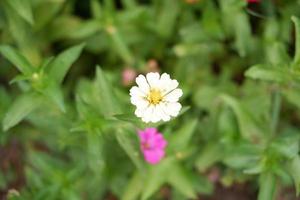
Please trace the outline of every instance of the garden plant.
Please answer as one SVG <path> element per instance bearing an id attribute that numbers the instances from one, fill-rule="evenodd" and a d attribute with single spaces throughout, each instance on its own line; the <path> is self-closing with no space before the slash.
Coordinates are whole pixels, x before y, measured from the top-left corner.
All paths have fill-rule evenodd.
<path id="1" fill-rule="evenodd" d="M 0 0 L 0 200 L 183 200 L 188 199 L 215 200 L 296 200 L 300 191 L 300 6 L 300 0 Z"/>

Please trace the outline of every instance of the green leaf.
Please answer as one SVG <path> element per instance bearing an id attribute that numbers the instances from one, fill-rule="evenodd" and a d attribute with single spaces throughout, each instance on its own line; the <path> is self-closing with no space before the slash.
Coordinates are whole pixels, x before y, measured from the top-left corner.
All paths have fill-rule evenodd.
<path id="1" fill-rule="evenodd" d="M 33 16 L 32 9 L 30 2 L 30 0 L 6 0 L 6 1 L 15 12 L 16 13 L 22 17 L 25 20 L 32 25 L 34 22 Z"/>
<path id="2" fill-rule="evenodd" d="M 299 171 L 300 167 L 300 159 L 299 154 L 298 156 L 293 159 L 294 160 L 289 161 L 288 166 L 288 170 L 291 176 L 293 177 L 296 190 L 297 195 L 299 195 L 300 191 L 300 169 Z"/>
<path id="3" fill-rule="evenodd" d="M 122 196 L 121 200 L 134 200 L 138 199 L 138 197 L 141 192 L 143 188 L 143 185 L 144 181 L 141 174 L 139 172 L 135 172 L 135 173 L 129 181 L 125 188 L 124 192 Z"/>
<path id="4" fill-rule="evenodd" d="M 254 66 L 253 66 L 245 72 L 245 74 L 246 76 L 254 79 L 258 79 L 268 81 L 281 82 L 285 82 L 291 79 L 288 71 L 283 68 L 278 68 L 272 67 L 274 68 L 264 66 L 262 65 L 256 65 Z"/>
<path id="5" fill-rule="evenodd" d="M 223 161 L 225 164 L 231 168 L 238 169 L 251 169 L 258 166 L 259 165 L 260 155 L 260 149 L 256 148 L 254 145 L 246 143 L 247 144 L 239 143 L 241 144 L 237 144 L 233 147 L 226 151 L 226 155 L 224 156 Z"/>
<path id="6" fill-rule="evenodd" d="M 223 152 L 220 144 L 214 143 L 212 144 L 207 144 L 204 149 L 202 149 L 201 153 L 196 159 L 195 163 L 197 168 L 200 172 L 204 172 L 206 170 L 211 166 L 222 158 L 223 154 Z"/>
<path id="7" fill-rule="evenodd" d="M 107 79 L 104 73 L 100 67 L 97 67 L 96 74 L 96 80 L 95 82 L 96 86 L 96 90 L 99 100 L 101 103 L 101 107 L 103 115 L 108 117 L 113 115 L 120 114 L 120 107 L 118 103 L 112 86 Z"/>
<path id="8" fill-rule="evenodd" d="M 287 136 L 282 136 L 279 138 L 272 142 L 271 147 L 278 153 L 286 158 L 291 159 L 293 159 L 298 156 L 299 148 L 299 137 L 298 135 L 294 136 L 290 134 Z"/>
<path id="9" fill-rule="evenodd" d="M 40 105 L 42 101 L 40 97 L 36 94 L 32 93 L 25 93 L 17 98 L 13 103 L 9 109 L 3 121 L 3 127 L 4 131 L 6 131 L 17 124 L 35 109 L 40 106 Z"/>
<path id="10" fill-rule="evenodd" d="M 113 115 L 113 117 L 117 118 L 117 119 L 122 121 L 131 122 L 131 123 L 136 125 L 139 126 L 142 124 L 141 120 L 140 120 L 133 114 L 116 114 L 118 115 Z"/>
<path id="11" fill-rule="evenodd" d="M 87 147 L 88 159 L 90 168 L 94 170 L 95 173 L 100 173 L 104 166 L 104 159 L 103 148 L 104 144 L 103 137 L 101 137 L 101 133 L 100 130 L 94 129 L 96 130 L 89 131 L 87 134 Z"/>
<path id="12" fill-rule="evenodd" d="M 173 134 L 169 141 L 170 146 L 168 147 L 171 148 L 173 147 L 174 150 L 180 150 L 184 149 L 187 145 L 196 129 L 197 125 L 197 119 L 193 119 L 186 123 L 177 131 Z"/>
<path id="13" fill-rule="evenodd" d="M 254 119 L 250 112 L 248 112 L 242 104 L 232 97 L 231 97 L 227 95 L 222 95 L 221 97 L 226 104 L 232 109 L 235 114 L 237 118 L 241 135 L 246 139 L 247 139 L 253 142 L 261 142 L 260 140 L 264 134 L 263 130 L 259 127 L 257 123 Z"/>
<path id="14" fill-rule="evenodd" d="M 265 172 L 260 175 L 259 182 L 259 189 L 258 200 L 273 200 L 275 199 L 276 183 L 276 179 L 275 175 L 269 172 Z"/>
<path id="15" fill-rule="evenodd" d="M 300 64 L 300 23 L 298 18 L 294 16 L 291 17 L 291 18 L 294 23 L 296 32 L 295 35 L 296 40 L 295 49 L 294 62 L 293 60 L 295 67 L 299 68 L 299 66 L 296 66 Z"/>
<path id="16" fill-rule="evenodd" d="M 51 99 L 59 108 L 62 112 L 65 112 L 65 106 L 64 101 L 63 94 L 58 84 L 52 80 L 48 80 L 46 84 L 46 86 L 42 91 L 43 94 Z"/>
<path id="17" fill-rule="evenodd" d="M 99 1 L 97 0 L 91 0 L 90 2 L 91 12 L 93 16 L 93 18 L 97 18 L 96 19 L 101 17 L 103 12 L 102 9 L 102 7 Z"/>
<path id="18" fill-rule="evenodd" d="M 134 137 L 134 130 L 126 127 L 118 127 L 115 135 L 117 140 L 120 145 L 125 151 L 139 170 L 143 170 L 143 164 L 140 157 L 139 150 L 137 147 L 139 146 L 137 142 L 137 136 Z"/>
<path id="19" fill-rule="evenodd" d="M 194 188 L 193 182 L 191 178 L 187 172 L 179 165 L 175 163 L 173 164 L 172 164 L 168 177 L 168 182 L 175 188 L 179 191 L 187 197 L 185 198 L 195 199 L 196 197 L 196 192 Z"/>
<path id="20" fill-rule="evenodd" d="M 59 83 L 61 83 L 63 80 L 66 74 L 71 66 L 79 56 L 85 44 L 80 44 L 66 50 L 60 54 L 50 63 L 48 67 L 50 68 L 49 71 L 49 76 L 55 80 Z"/>
<path id="21" fill-rule="evenodd" d="M 247 13 L 242 12 L 239 12 L 235 13 L 234 21 L 235 25 L 234 26 L 236 38 L 235 43 L 237 49 L 240 56 L 245 57 L 250 48 L 252 43 L 250 42 L 252 41 L 251 34 L 250 23 L 249 25 L 248 15 L 245 14 Z"/>
<path id="22" fill-rule="evenodd" d="M 27 59 L 16 50 L 13 48 L 7 45 L 1 45 L 0 47 L 0 51 L 3 56 L 7 58 L 10 62 L 16 66 L 20 72 L 21 72 L 25 75 L 31 75 L 35 70 L 33 66 L 29 63 Z"/>
<path id="23" fill-rule="evenodd" d="M 167 38 L 171 35 L 176 23 L 176 20 L 178 16 L 180 13 L 180 3 L 176 1 L 168 0 L 164 0 L 166 1 L 162 1 L 162 8 L 161 12 L 157 16 L 159 20 L 157 22 L 157 31 L 162 37 Z"/>
<path id="24" fill-rule="evenodd" d="M 128 46 L 123 36 L 115 26 L 111 25 L 107 27 L 107 31 L 112 41 L 116 51 L 126 64 L 127 64 L 131 65 L 134 61 L 134 59 L 135 59 Z"/>
<path id="25" fill-rule="evenodd" d="M 165 183 L 167 178 L 169 175 L 170 169 L 174 161 L 172 158 L 167 158 L 169 159 L 165 159 L 158 164 L 154 166 L 150 166 L 149 169 L 148 173 L 147 173 L 145 178 L 143 194 L 141 199 L 144 200 L 149 199 L 154 193 L 158 191 L 161 186 Z"/>

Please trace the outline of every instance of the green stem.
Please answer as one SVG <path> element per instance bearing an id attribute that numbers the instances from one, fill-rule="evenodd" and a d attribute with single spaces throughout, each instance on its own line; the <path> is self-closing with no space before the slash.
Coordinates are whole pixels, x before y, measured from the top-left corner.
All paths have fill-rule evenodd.
<path id="1" fill-rule="evenodd" d="M 281 106 L 281 95 L 279 91 L 277 90 L 275 90 L 272 94 L 272 102 L 271 125 L 271 135 L 275 135 L 276 133 L 279 119 Z"/>

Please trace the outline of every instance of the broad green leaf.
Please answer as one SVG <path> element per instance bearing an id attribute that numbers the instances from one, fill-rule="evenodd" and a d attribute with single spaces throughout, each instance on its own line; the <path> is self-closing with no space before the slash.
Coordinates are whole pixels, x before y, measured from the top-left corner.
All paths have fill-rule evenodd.
<path id="1" fill-rule="evenodd" d="M 195 163 L 197 168 L 200 172 L 204 172 L 206 170 L 222 158 L 223 154 L 224 154 L 222 148 L 220 144 L 216 143 L 211 143 L 213 144 L 207 144 L 201 152 L 199 156 L 196 158 Z"/>
<path id="2" fill-rule="evenodd" d="M 71 66 L 79 56 L 84 46 L 84 44 L 79 44 L 79 45 L 72 47 L 66 50 L 57 56 L 48 66 L 50 68 L 49 71 L 49 76 L 55 80 L 59 83 L 61 83 L 63 80 L 68 71 Z"/>
<path id="3" fill-rule="evenodd" d="M 226 104 L 232 109 L 235 114 L 237 118 L 241 135 L 246 139 L 247 139 L 253 142 L 261 142 L 260 140 L 264 134 L 264 133 L 258 125 L 256 121 L 254 119 L 250 112 L 248 112 L 242 104 L 234 98 L 227 95 L 222 95 L 221 97 Z"/>
<path id="4" fill-rule="evenodd" d="M 33 66 L 29 63 L 27 59 L 16 50 L 14 48 L 7 45 L 1 45 L 0 47 L 0 51 L 3 56 L 7 58 L 10 62 L 16 66 L 20 72 L 21 72 L 25 75 L 31 75 L 35 70 Z"/>
<path id="5" fill-rule="evenodd" d="M 236 39 L 235 41 L 235 45 L 238 51 L 239 55 L 243 57 L 247 55 L 247 53 L 251 47 L 252 41 L 251 43 L 252 38 L 251 35 L 251 31 L 249 22 L 248 17 L 244 12 L 238 12 L 236 13 L 235 14 L 234 21 L 235 35 Z"/>
<path id="6" fill-rule="evenodd" d="M 137 142 L 137 140 L 135 140 L 133 134 L 134 134 L 134 130 L 126 127 L 118 127 L 116 131 L 116 132 L 115 136 L 119 144 L 124 150 L 131 159 L 138 169 L 142 171 L 143 169 L 143 163 L 142 163 L 138 147 L 139 146 Z"/>
<path id="7" fill-rule="evenodd" d="M 92 130 L 94 131 L 89 131 L 87 134 L 87 148 L 89 163 L 90 168 L 94 170 L 95 173 L 100 173 L 104 166 L 103 151 L 103 145 L 104 141 L 102 140 L 105 139 L 101 137 L 101 133 L 100 130 Z"/>
<path id="8" fill-rule="evenodd" d="M 221 135 L 221 139 L 222 143 L 229 143 L 233 142 L 239 138 L 240 138 L 239 135 L 238 123 L 234 114 L 230 108 L 224 108 L 220 113 L 219 111 L 218 122 L 218 130 Z"/>
<path id="9" fill-rule="evenodd" d="M 24 94 L 19 96 L 13 103 L 9 109 L 3 121 L 3 127 L 4 131 L 6 131 L 17 124 L 35 109 L 40 106 L 42 99 L 37 94 L 31 93 L 26 93 Z"/>
<path id="10" fill-rule="evenodd" d="M 289 102 L 294 105 L 299 109 L 300 107 L 300 94 L 299 92 L 295 92 L 295 89 L 293 88 L 284 88 L 282 91 L 283 95 L 288 101 Z"/>
<path id="11" fill-rule="evenodd" d="M 134 60 L 134 56 L 133 55 L 128 47 L 128 46 L 123 36 L 115 26 L 111 25 L 106 28 L 109 35 L 110 36 L 116 51 L 117 51 L 119 55 L 123 60 L 126 64 L 132 64 Z"/>
<path id="12" fill-rule="evenodd" d="M 274 148 L 274 152 L 275 151 L 281 155 L 289 159 L 293 159 L 298 156 L 299 148 L 299 136 L 297 135 L 295 136 L 289 135 L 287 136 L 281 136 L 281 137 L 276 139 L 271 145 L 272 148 Z"/>
<path id="13" fill-rule="evenodd" d="M 245 72 L 245 74 L 246 76 L 254 79 L 258 79 L 268 81 L 282 82 L 286 82 L 290 80 L 291 76 L 289 75 L 289 71 L 285 70 L 285 68 L 278 68 L 272 67 L 274 68 L 264 66 L 262 65 L 256 65 L 254 66 L 253 66 Z"/>
<path id="14" fill-rule="evenodd" d="M 175 188 L 187 197 L 192 199 L 196 198 L 196 192 L 194 187 L 193 182 L 191 178 L 187 172 L 185 171 L 183 167 L 176 163 L 175 163 L 171 165 L 170 171 L 168 177 L 168 182 Z"/>
<path id="15" fill-rule="evenodd" d="M 121 200 L 137 200 L 143 188 L 144 181 L 141 174 L 139 172 L 135 172 L 135 173 L 129 181 L 129 182 L 125 188 L 124 192 L 121 198 Z"/>
<path id="16" fill-rule="evenodd" d="M 12 79 L 9 83 L 12 84 L 17 82 L 26 80 L 30 79 L 30 77 L 25 75 L 18 75 Z"/>
<path id="17" fill-rule="evenodd" d="M 99 1 L 97 0 L 91 0 L 90 2 L 91 12 L 94 18 L 96 18 L 96 19 L 101 17 L 103 12 L 102 11 L 102 7 Z"/>
<path id="18" fill-rule="evenodd" d="M 167 177 L 169 176 L 169 172 L 171 172 L 172 164 L 174 164 L 174 159 L 170 158 L 169 158 L 162 160 L 160 163 L 154 166 L 149 166 L 149 170 L 147 174 L 145 174 L 144 190 L 143 191 L 142 198 L 140 199 L 144 200 L 149 199 L 154 193 L 158 191 L 161 186 L 167 181 Z"/>
<path id="19" fill-rule="evenodd" d="M 268 62 L 275 66 L 279 66 L 281 67 L 290 63 L 290 58 L 286 51 L 285 45 L 283 43 L 276 41 L 277 42 L 273 42 L 270 44 L 266 45 L 266 55 Z"/>
<path id="20" fill-rule="evenodd" d="M 259 178 L 259 189 L 258 200 L 273 200 L 275 199 L 276 183 L 276 179 L 275 175 L 270 172 L 265 172 L 261 174 Z"/>
<path id="21" fill-rule="evenodd" d="M 186 123 L 177 131 L 173 134 L 169 141 L 170 146 L 169 147 L 169 148 L 173 148 L 175 150 L 181 150 L 185 148 L 188 144 L 192 137 L 193 133 L 194 133 L 197 126 L 197 119 L 190 119 L 190 121 Z"/>
<path id="22" fill-rule="evenodd" d="M 176 23 L 176 20 L 178 16 L 180 13 L 180 3 L 176 1 L 170 0 L 164 0 L 166 1 L 162 1 L 162 9 L 158 15 L 157 16 L 159 20 L 157 22 L 157 31 L 162 37 L 167 38 L 171 35 L 173 30 Z"/>
<path id="23" fill-rule="evenodd" d="M 231 168 L 238 169 L 251 169 L 259 165 L 260 157 L 260 149 L 256 148 L 254 145 L 246 143 L 247 144 L 239 143 L 241 144 L 237 144 L 226 151 L 226 155 L 224 155 L 222 160 L 225 164 Z"/>
<path id="24" fill-rule="evenodd" d="M 59 108 L 62 112 L 65 112 L 65 107 L 64 103 L 63 94 L 57 83 L 52 80 L 48 80 L 46 84 L 46 87 L 42 89 L 42 93 L 53 101 Z"/>
<path id="25" fill-rule="evenodd" d="M 295 32 L 296 30 L 295 36 L 296 40 L 295 49 L 294 61 L 292 62 L 294 62 L 294 66 L 295 68 L 299 68 L 300 62 L 300 22 L 298 18 L 294 16 L 291 17 L 293 18 L 291 18 L 294 23 L 295 27 Z"/>
<path id="26" fill-rule="evenodd" d="M 118 115 L 113 115 L 113 117 L 117 118 L 119 120 L 123 121 L 130 122 L 138 126 L 141 126 L 142 124 L 141 120 L 137 118 L 134 114 L 116 114 Z"/>
<path id="27" fill-rule="evenodd" d="M 101 23 L 101 21 L 97 20 L 92 20 L 88 21 L 85 21 L 81 22 L 75 30 L 71 33 L 69 33 L 69 37 L 73 39 L 83 39 L 89 37 L 94 34 L 100 31 L 103 27 Z"/>
<path id="28" fill-rule="evenodd" d="M 103 115 L 108 117 L 116 114 L 120 114 L 120 107 L 117 100 L 115 95 L 113 89 L 112 85 L 110 84 L 101 68 L 99 67 L 97 67 L 96 72 L 96 81 L 95 79 L 96 89 L 97 95 L 99 99 L 99 102 L 101 102 L 101 105 L 98 105 L 101 107 Z"/>
<path id="29" fill-rule="evenodd" d="M 6 0 L 6 2 L 10 5 L 13 10 L 25 20 L 29 23 L 32 24 L 34 23 L 33 15 L 30 0 Z"/>
<path id="30" fill-rule="evenodd" d="M 300 167 L 300 159 L 299 154 L 298 156 L 293 159 L 294 160 L 289 161 L 288 166 L 288 170 L 289 174 L 293 177 L 296 190 L 297 195 L 299 195 L 300 191 L 300 169 L 299 171 Z"/>

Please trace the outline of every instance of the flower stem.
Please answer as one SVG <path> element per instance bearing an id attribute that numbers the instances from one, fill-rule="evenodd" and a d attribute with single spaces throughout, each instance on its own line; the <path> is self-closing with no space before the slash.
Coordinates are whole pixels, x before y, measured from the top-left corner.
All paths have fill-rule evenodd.
<path id="1" fill-rule="evenodd" d="M 276 134 L 278 123 L 279 118 L 280 114 L 281 104 L 281 95 L 277 88 L 276 90 L 272 92 L 271 96 L 272 100 L 272 104 L 271 119 L 271 134 L 272 136 Z"/>

